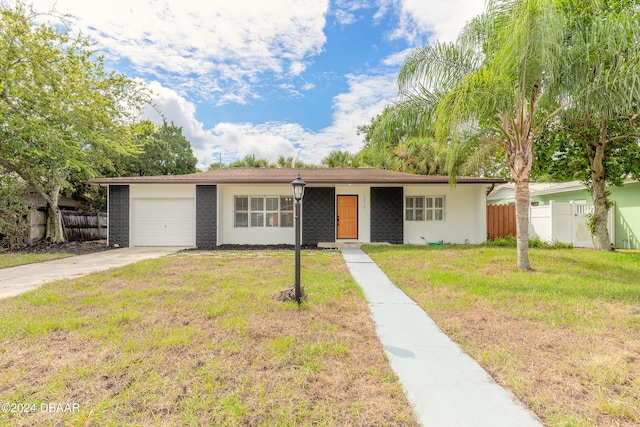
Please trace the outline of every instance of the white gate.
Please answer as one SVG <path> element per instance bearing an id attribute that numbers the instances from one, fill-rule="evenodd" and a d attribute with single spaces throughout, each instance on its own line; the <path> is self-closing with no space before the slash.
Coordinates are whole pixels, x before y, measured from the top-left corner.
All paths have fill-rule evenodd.
<path id="1" fill-rule="evenodd" d="M 534 206 L 530 208 L 530 237 L 537 237 L 544 241 L 550 242 L 555 241 L 572 244 L 576 247 L 592 247 L 593 243 L 591 233 L 588 226 L 588 215 L 593 213 L 593 205 L 574 201 L 567 203 L 555 203 L 552 200 L 548 206 Z M 607 226 L 609 233 L 611 243 L 615 243 L 614 214 L 614 206 L 609 209 Z"/>
<path id="2" fill-rule="evenodd" d="M 588 215 L 592 214 L 594 210 L 593 205 L 588 205 L 584 203 L 571 203 L 572 215 L 572 242 L 575 247 L 593 247 L 593 241 L 591 233 L 588 226 Z"/>

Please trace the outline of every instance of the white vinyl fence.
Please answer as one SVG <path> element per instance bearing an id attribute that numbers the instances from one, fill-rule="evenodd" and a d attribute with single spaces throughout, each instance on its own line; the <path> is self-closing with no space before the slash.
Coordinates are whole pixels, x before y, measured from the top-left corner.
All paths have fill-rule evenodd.
<path id="1" fill-rule="evenodd" d="M 576 247 L 593 247 L 593 243 L 591 233 L 587 225 L 587 215 L 593 213 L 593 205 L 578 202 L 558 203 L 551 201 L 549 205 L 543 206 L 534 206 L 530 207 L 530 218 L 529 233 L 530 237 L 537 237 L 544 241 L 550 242 L 554 241 L 573 244 Z M 615 234 L 614 207 L 609 208 L 609 214 L 607 226 L 609 233 L 611 243 L 615 244 Z"/>

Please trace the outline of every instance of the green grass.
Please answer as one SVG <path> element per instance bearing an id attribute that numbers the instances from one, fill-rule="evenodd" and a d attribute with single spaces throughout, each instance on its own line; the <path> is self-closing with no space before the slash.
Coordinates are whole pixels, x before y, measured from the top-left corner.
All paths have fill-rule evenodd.
<path id="1" fill-rule="evenodd" d="M 52 260 L 74 256 L 72 254 L 63 254 L 59 253 L 45 254 L 17 253 L 0 253 L 0 269 L 21 265 L 35 263 Z"/>
<path id="2" fill-rule="evenodd" d="M 293 252 L 249 252 L 188 254 L 142 262 L 104 273 L 51 284 L 20 296 L 0 301 L 0 402 L 26 403 L 59 402 L 80 403 L 80 412 L 71 414 L 32 413 L 26 414 L 0 413 L 0 425 L 248 425 L 256 426 L 323 425 L 415 425 L 412 409 L 385 358 L 360 290 L 347 271 L 339 252 L 303 252 L 303 284 L 309 299 L 301 306 L 275 301 L 281 289 L 291 286 L 293 279 Z"/>
<path id="3" fill-rule="evenodd" d="M 369 246 L 364 248 L 393 281 L 430 314 L 439 325 L 501 383 L 510 388 L 550 426 L 581 426 L 604 425 L 632 426 L 640 424 L 640 273 L 640 251 L 620 251 L 609 253 L 581 249 L 547 248 L 529 248 L 532 271 L 517 270 L 515 248 L 496 246 L 466 246 L 433 247 L 419 246 Z"/>

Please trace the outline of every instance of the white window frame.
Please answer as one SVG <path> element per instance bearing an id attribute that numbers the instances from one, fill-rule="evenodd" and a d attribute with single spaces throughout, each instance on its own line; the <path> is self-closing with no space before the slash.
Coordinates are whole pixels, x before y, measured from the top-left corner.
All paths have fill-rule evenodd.
<path id="1" fill-rule="evenodd" d="M 405 196 L 405 217 L 406 221 L 424 221 L 425 215 L 425 196 Z"/>
<path id="2" fill-rule="evenodd" d="M 446 207 L 446 200 L 445 196 L 405 196 L 405 221 L 412 222 L 418 222 L 422 221 L 429 222 L 441 222 L 445 221 Z"/>
<path id="3" fill-rule="evenodd" d="M 425 196 L 425 221 L 432 221 L 441 222 L 445 221 L 445 208 L 446 210 L 445 196 Z"/>
<path id="4" fill-rule="evenodd" d="M 283 214 L 293 217 L 293 205 L 291 205 L 291 210 L 283 210 L 284 202 L 291 198 L 291 196 L 275 195 L 234 195 L 234 228 L 289 228 L 293 227 L 293 221 L 287 225 L 282 225 Z M 247 210 L 238 210 L 238 199 L 245 199 Z M 246 219 L 242 221 L 238 221 L 239 215 L 242 215 Z M 276 203 L 275 210 L 273 203 Z"/>
<path id="5" fill-rule="evenodd" d="M 250 219 L 249 210 L 250 212 L 249 206 L 250 200 L 249 196 L 241 195 L 237 195 L 239 196 L 234 196 L 234 228 L 248 228 Z M 246 210 L 243 209 L 239 210 L 237 208 L 237 204 L 239 199 L 246 199 Z M 239 224 L 238 217 L 239 213 L 241 215 L 246 215 L 246 220 Z"/>
<path id="6" fill-rule="evenodd" d="M 292 195 L 284 196 L 280 195 L 279 198 L 279 228 L 290 228 L 294 227 L 294 214 L 295 202 Z M 290 202 L 291 209 L 284 209 L 283 198 L 285 202 Z M 290 220 L 290 222 L 283 220 L 288 217 Z M 283 225 L 283 224 L 288 222 L 288 225 Z"/>

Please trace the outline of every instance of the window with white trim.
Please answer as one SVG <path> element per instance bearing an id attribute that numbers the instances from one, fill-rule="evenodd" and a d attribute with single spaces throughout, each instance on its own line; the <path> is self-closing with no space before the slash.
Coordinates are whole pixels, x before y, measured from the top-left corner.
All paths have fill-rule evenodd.
<path id="1" fill-rule="evenodd" d="M 280 227 L 294 227 L 294 200 L 292 196 L 280 196 Z"/>
<path id="2" fill-rule="evenodd" d="M 426 221 L 444 221 L 444 197 L 440 196 L 441 197 L 426 197 L 425 200 L 426 201 L 425 212 L 426 213 L 425 218 Z"/>
<path id="3" fill-rule="evenodd" d="M 287 227 L 293 227 L 293 198 L 290 196 L 234 196 L 234 227 L 238 228 L 257 227 L 266 227 L 270 228 Z"/>
<path id="4" fill-rule="evenodd" d="M 248 227 L 249 223 L 249 213 L 248 196 L 235 196 L 234 201 L 234 227 Z"/>
<path id="5" fill-rule="evenodd" d="M 445 200 L 444 196 L 409 196 L 405 198 L 405 221 L 444 221 L 445 215 Z"/>
<path id="6" fill-rule="evenodd" d="M 405 205 L 406 219 L 408 221 L 424 221 L 424 205 L 425 197 L 405 197 Z"/>

